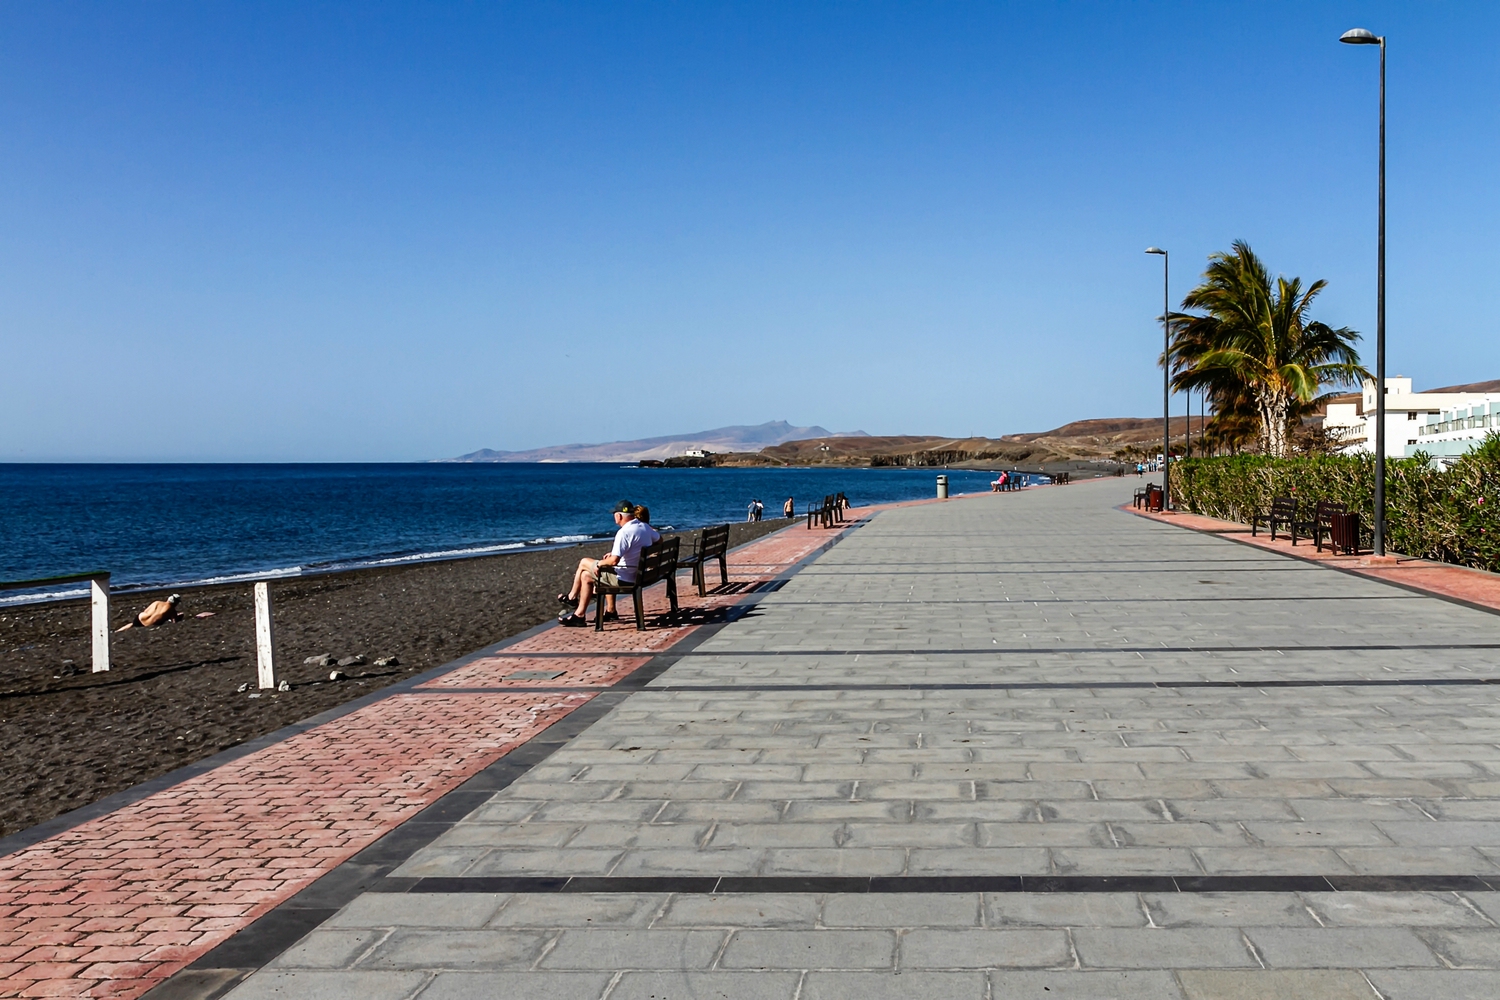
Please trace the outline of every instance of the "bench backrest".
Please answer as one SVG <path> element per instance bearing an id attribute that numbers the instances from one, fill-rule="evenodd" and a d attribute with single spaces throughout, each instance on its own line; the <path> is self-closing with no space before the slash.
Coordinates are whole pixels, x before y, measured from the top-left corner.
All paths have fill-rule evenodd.
<path id="1" fill-rule="evenodd" d="M 730 527 L 727 523 L 722 525 L 705 528 L 701 532 L 696 544 L 696 554 L 705 560 L 717 557 L 726 554 L 729 543 Z"/>
<path id="2" fill-rule="evenodd" d="M 1315 513 L 1315 520 L 1321 524 L 1330 523 L 1332 515 L 1336 513 L 1347 513 L 1347 505 L 1341 502 L 1323 500 L 1317 503 Z"/>
<path id="3" fill-rule="evenodd" d="M 642 550 L 636 573 L 636 585 L 644 587 L 668 578 L 675 574 L 678 560 L 680 539 L 676 537 L 662 539 Z"/>
<path id="4" fill-rule="evenodd" d="M 1272 516 L 1278 519 L 1295 517 L 1296 511 L 1296 499 L 1291 497 L 1278 497 L 1272 499 L 1271 510 Z"/>

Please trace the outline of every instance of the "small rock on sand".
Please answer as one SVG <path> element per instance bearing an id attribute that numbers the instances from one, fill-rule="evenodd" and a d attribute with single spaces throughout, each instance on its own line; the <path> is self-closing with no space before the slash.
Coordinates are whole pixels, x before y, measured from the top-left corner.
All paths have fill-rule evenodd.
<path id="1" fill-rule="evenodd" d="M 346 674 L 344 672 L 337 670 L 329 672 L 328 679 L 331 681 L 338 681 L 346 678 Z"/>
<path id="2" fill-rule="evenodd" d="M 304 661 L 304 665 L 323 667 L 334 665 L 335 659 L 329 654 L 325 653 L 308 657 Z"/>
<path id="3" fill-rule="evenodd" d="M 399 658 L 395 656 L 389 656 L 376 659 L 373 665 L 377 667 L 382 667 L 395 666 L 400 664 Z"/>
<path id="4" fill-rule="evenodd" d="M 277 692 L 289 692 L 292 688 L 291 684 L 286 680 L 282 680 L 277 687 Z"/>
<path id="5" fill-rule="evenodd" d="M 365 664 L 366 660 L 364 656 L 356 654 L 356 655 L 344 657 L 337 660 L 337 666 L 342 667 L 346 667 L 357 666 Z"/>
<path id="6" fill-rule="evenodd" d="M 238 686 L 236 690 L 237 693 L 246 693 L 249 689 L 249 683 L 245 682 Z"/>

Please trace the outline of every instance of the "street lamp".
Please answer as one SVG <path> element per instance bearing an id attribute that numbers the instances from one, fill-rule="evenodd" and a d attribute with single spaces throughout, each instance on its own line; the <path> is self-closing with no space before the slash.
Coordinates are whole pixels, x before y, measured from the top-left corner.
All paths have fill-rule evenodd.
<path id="1" fill-rule="evenodd" d="M 1163 315 L 1164 344 L 1163 359 L 1163 408 L 1163 461 L 1162 465 L 1163 485 L 1163 511 L 1171 510 L 1171 499 L 1169 477 L 1169 400 L 1170 396 L 1169 379 L 1170 368 L 1169 351 L 1169 256 L 1168 251 L 1153 246 L 1146 249 L 1145 253 L 1163 256 L 1164 280 L 1163 292 L 1164 296 Z"/>
<path id="2" fill-rule="evenodd" d="M 1385 387 L 1385 69 L 1386 39 L 1362 28 L 1345 31 L 1339 40 L 1344 43 L 1364 45 L 1375 44 L 1380 45 L 1379 122 L 1378 245 L 1377 284 L 1376 426 L 1373 542 L 1375 556 L 1385 556 L 1385 446 L 1386 424 Z"/>

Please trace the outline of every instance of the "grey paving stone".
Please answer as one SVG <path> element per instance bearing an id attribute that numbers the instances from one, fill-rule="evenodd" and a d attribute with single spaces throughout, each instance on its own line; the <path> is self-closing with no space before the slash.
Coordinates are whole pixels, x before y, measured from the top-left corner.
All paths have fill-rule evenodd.
<path id="1" fill-rule="evenodd" d="M 1333 893 L 1304 893 L 1303 898 L 1325 924 L 1332 926 L 1382 926 L 1491 927 L 1495 926 L 1462 902 L 1455 893 L 1394 892 L 1382 893 L 1349 891 Z"/>
<path id="2" fill-rule="evenodd" d="M 1183 995 L 1177 983 L 1170 973 L 1161 971 L 1022 971 L 998 970 L 988 973 L 992 988 L 990 996 L 999 1000 L 1126 1000 L 1181 1000 Z"/>
<path id="3" fill-rule="evenodd" d="M 720 961 L 721 969 L 893 969 L 897 935 L 891 931 L 847 930 L 829 930 L 810 932 L 767 930 L 745 930 L 734 934 Z"/>
<path id="4" fill-rule="evenodd" d="M 992 928 L 988 929 L 914 929 L 901 937 L 899 967 L 915 969 L 1057 968 L 1073 966 L 1074 962 L 1066 933 L 1061 930 L 1041 929 Z"/>
<path id="5" fill-rule="evenodd" d="M 911 1000 L 916 997 L 925 1000 L 986 1000 L 988 994 L 985 974 L 981 972 L 932 972 L 904 971 L 887 973 L 833 972 L 812 972 L 806 977 L 800 996 L 804 1000 Z"/>
<path id="6" fill-rule="evenodd" d="M 365 969 L 524 969 L 530 966 L 554 932 L 463 930 L 422 930 L 398 929 L 359 964 Z"/>
<path id="7" fill-rule="evenodd" d="M 234 1000 L 383 1000 L 406 1000 L 429 978 L 425 972 L 384 972 L 297 970 L 265 970 L 255 974 L 226 995 Z"/>
<path id="8" fill-rule="evenodd" d="M 1236 930 L 1224 928 L 1153 929 L 1077 928 L 1072 931 L 1073 941 L 1083 968 L 1141 968 L 1146 969 L 1259 967 Z"/>
<path id="9" fill-rule="evenodd" d="M 1144 927 L 1148 922 L 1137 895 L 1128 893 L 988 893 L 984 895 L 985 921 L 989 926 L 1086 927 Z"/>
<path id="10" fill-rule="evenodd" d="M 350 927 L 441 927 L 482 928 L 510 897 L 504 894 L 480 893 L 407 894 L 367 893 L 355 898 L 331 919 L 323 924 L 323 928 Z"/>
<path id="11" fill-rule="evenodd" d="M 1430 928 L 1420 931 L 1420 937 L 1451 966 L 1465 968 L 1500 969 L 1500 930 L 1493 929 L 1475 930 L 1442 929 Z"/>
<path id="12" fill-rule="evenodd" d="M 1291 927 L 1303 926 L 1316 927 L 1319 923 L 1308 911 L 1301 898 L 1291 893 L 1162 893 L 1147 894 L 1142 897 L 1151 914 L 1151 923 L 1164 928 L 1217 926 L 1222 927 L 1270 926 Z"/>
<path id="13" fill-rule="evenodd" d="M 1373 969 L 1367 975 L 1384 1000 L 1482 1000 L 1493 1000 L 1500 995 L 1500 972 L 1486 971 L 1444 970 L 1440 971 Z"/>
<path id="14" fill-rule="evenodd" d="M 1437 965 L 1439 961 L 1410 929 L 1385 927 L 1341 928 L 1257 928 L 1245 929 L 1266 964 L 1273 968 L 1323 968 L 1358 967 L 1362 968 L 1417 967 Z"/>
<path id="15" fill-rule="evenodd" d="M 1254 971 L 1200 970 L 1184 970 L 1176 973 L 1187 1000 L 1380 1000 L 1361 973 L 1351 969 L 1312 969 L 1308 970 L 1258 970 Z"/>
<path id="16" fill-rule="evenodd" d="M 270 963 L 272 968 L 340 968 L 352 964 L 356 958 L 385 936 L 385 931 L 377 929 L 320 929 L 309 934 Z"/>
<path id="17" fill-rule="evenodd" d="M 791 1000 L 796 996 L 801 974 L 796 972 L 707 972 L 645 971 L 626 973 L 610 995 L 610 1000 L 722 1000 Z"/>
<path id="18" fill-rule="evenodd" d="M 462 973 L 440 972 L 419 995 L 422 1000 L 475 1000 L 479 998 L 522 998 L 529 1000 L 596 1000 L 603 995 L 613 976 L 609 973 L 517 972 Z"/>
<path id="19" fill-rule="evenodd" d="M 836 894 L 825 897 L 820 923 L 828 927 L 900 928 L 905 927 L 978 927 L 981 922 L 981 899 L 978 893 L 902 893 L 898 894 Z"/>
<path id="20" fill-rule="evenodd" d="M 726 934 L 722 931 L 710 930 L 656 929 L 646 930 L 603 928 L 567 929 L 539 965 L 545 969 L 608 970 L 631 969 L 660 970 L 681 970 L 708 969 L 721 947 Z"/>
<path id="21" fill-rule="evenodd" d="M 746 893 L 718 895 L 695 895 L 685 894 L 673 896 L 667 909 L 656 921 L 654 926 L 720 927 L 729 928 L 764 927 L 804 928 L 810 930 L 818 923 L 819 898 L 809 894 Z"/>
<path id="22" fill-rule="evenodd" d="M 625 926 L 647 926 L 668 900 L 667 894 L 603 893 L 595 894 L 569 894 L 517 894 L 486 923 L 491 928 L 515 927 L 544 928 Z"/>

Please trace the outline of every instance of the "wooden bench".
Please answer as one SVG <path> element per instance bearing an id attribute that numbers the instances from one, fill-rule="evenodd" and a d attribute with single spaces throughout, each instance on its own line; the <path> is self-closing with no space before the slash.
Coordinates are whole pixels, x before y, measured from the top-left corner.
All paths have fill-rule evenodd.
<path id="1" fill-rule="evenodd" d="M 807 527 L 810 531 L 816 519 L 821 527 L 828 528 L 833 527 L 835 512 L 835 496 L 829 495 L 824 498 L 820 506 L 809 506 L 807 513 Z"/>
<path id="2" fill-rule="evenodd" d="M 608 594 L 631 594 L 633 602 L 637 629 L 644 631 L 645 625 L 643 591 L 657 582 L 665 582 L 672 612 L 674 616 L 679 610 L 675 576 L 678 567 L 679 537 L 660 540 L 641 551 L 634 583 L 617 587 L 607 586 L 601 583 L 597 585 L 595 614 L 597 631 L 603 631 L 604 597 Z"/>
<path id="3" fill-rule="evenodd" d="M 1296 543 L 1298 523 L 1296 519 L 1297 503 L 1295 497 L 1273 497 L 1266 519 L 1270 529 L 1272 541 L 1276 539 L 1277 525 L 1284 526 L 1291 539 L 1294 547 Z M 1257 534 L 1260 516 L 1257 511 L 1252 517 L 1252 537 Z"/>
<path id="4" fill-rule="evenodd" d="M 705 567 L 710 560 L 717 560 L 720 568 L 721 586 L 727 584 L 727 552 L 729 545 L 730 527 L 728 523 L 714 527 L 704 528 L 695 541 L 693 553 L 679 561 L 678 568 L 690 567 L 692 571 L 692 578 L 698 589 L 700 596 L 707 596 Z"/>
<path id="5" fill-rule="evenodd" d="M 834 495 L 834 509 L 836 520 L 842 523 L 845 519 L 842 513 L 849 508 L 850 504 L 845 494 L 842 491 Z"/>
<path id="6" fill-rule="evenodd" d="M 1148 484 L 1145 487 L 1134 490 L 1133 502 L 1135 509 L 1141 509 L 1147 507 L 1151 493 L 1160 489 L 1154 484 Z"/>
<path id="7" fill-rule="evenodd" d="M 1347 506 L 1340 502 L 1321 500 L 1317 503 L 1311 526 L 1317 552 L 1322 550 L 1325 536 L 1327 536 L 1331 545 L 1333 536 L 1333 515 L 1347 513 Z"/>

